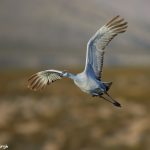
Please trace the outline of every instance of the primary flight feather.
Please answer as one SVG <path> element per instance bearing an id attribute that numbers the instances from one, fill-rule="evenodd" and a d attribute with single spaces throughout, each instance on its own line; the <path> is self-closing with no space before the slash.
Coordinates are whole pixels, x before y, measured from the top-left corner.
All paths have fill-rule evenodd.
<path id="1" fill-rule="evenodd" d="M 28 80 L 28 87 L 33 90 L 39 90 L 44 88 L 51 83 L 64 77 L 67 77 L 73 80 L 76 85 L 83 91 L 93 96 L 98 96 L 110 102 L 116 106 L 120 107 L 121 105 L 108 94 L 108 91 L 112 83 L 113 82 L 105 82 L 101 81 L 102 72 L 104 56 L 105 52 L 105 48 L 114 37 L 121 33 L 125 32 L 127 28 L 127 22 L 125 22 L 123 18 L 120 18 L 120 16 L 116 16 L 98 30 L 92 37 L 89 41 L 87 45 L 86 60 L 85 68 L 84 71 L 76 75 L 65 71 L 52 70 L 52 69 L 39 72 L 31 76 Z"/>

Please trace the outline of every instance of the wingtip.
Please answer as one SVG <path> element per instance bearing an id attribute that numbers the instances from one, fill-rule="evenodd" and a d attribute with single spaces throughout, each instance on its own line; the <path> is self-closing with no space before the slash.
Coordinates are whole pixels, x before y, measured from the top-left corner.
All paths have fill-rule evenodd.
<path id="1" fill-rule="evenodd" d="M 35 74 L 34 74 L 27 79 L 27 88 L 28 88 L 33 91 L 37 91 L 38 89 L 37 85 L 39 85 L 39 80 L 38 82 L 39 78 L 39 77 L 37 73 Z"/>
<path id="2" fill-rule="evenodd" d="M 119 16 L 121 15 L 116 15 L 116 16 L 112 18 L 109 22 L 107 22 L 106 26 L 107 26 L 113 22 L 115 22 L 113 21 L 121 17 Z"/>
<path id="3" fill-rule="evenodd" d="M 115 19 L 116 18 L 119 18 L 120 16 L 121 15 L 116 15 Z"/>
<path id="4" fill-rule="evenodd" d="M 124 20 L 124 18 L 121 17 L 120 15 L 115 16 L 114 18 L 113 18 L 106 24 L 107 27 L 114 27 L 114 26 L 118 26 L 119 27 L 119 26 L 124 26 L 128 24 L 129 23 Z M 120 25 L 118 26 L 118 25 Z"/>

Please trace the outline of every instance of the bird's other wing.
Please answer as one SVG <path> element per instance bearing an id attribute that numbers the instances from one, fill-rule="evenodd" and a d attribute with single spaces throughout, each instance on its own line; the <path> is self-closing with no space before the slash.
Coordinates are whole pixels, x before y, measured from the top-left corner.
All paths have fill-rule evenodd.
<path id="1" fill-rule="evenodd" d="M 32 75 L 33 76 L 29 77 L 28 82 L 28 87 L 33 90 L 36 91 L 42 89 L 46 87 L 46 85 L 48 85 L 53 82 L 62 78 L 63 77 L 63 73 L 62 71 L 54 70 L 44 70 L 46 71 L 42 71 Z"/>
<path id="2" fill-rule="evenodd" d="M 114 37 L 120 33 L 122 33 L 126 31 L 127 27 L 127 22 L 125 22 L 123 18 L 120 18 L 120 16 L 116 16 L 98 30 L 95 34 L 89 41 L 87 45 L 86 63 L 85 67 L 85 71 L 88 71 L 88 66 L 92 65 L 95 74 L 98 80 L 99 79 L 100 81 L 101 77 L 102 70 L 103 64 L 103 62 L 105 50 L 104 50 L 105 48 Z"/>

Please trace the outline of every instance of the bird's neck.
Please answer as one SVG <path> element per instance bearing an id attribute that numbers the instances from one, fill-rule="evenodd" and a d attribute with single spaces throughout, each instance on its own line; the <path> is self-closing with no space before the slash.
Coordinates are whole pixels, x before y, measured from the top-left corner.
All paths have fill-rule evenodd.
<path id="1" fill-rule="evenodd" d="M 73 80 L 75 79 L 76 75 L 71 73 L 66 73 L 62 76 L 67 77 Z"/>

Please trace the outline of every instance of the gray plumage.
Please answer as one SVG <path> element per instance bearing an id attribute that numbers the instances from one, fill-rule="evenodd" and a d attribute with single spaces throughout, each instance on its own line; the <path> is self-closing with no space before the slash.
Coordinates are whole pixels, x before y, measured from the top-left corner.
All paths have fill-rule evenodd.
<path id="1" fill-rule="evenodd" d="M 73 80 L 76 85 L 83 91 L 93 96 L 98 96 L 110 102 L 116 106 L 120 107 L 121 105 L 116 101 L 107 93 L 109 89 L 112 84 L 112 82 L 105 82 L 101 81 L 102 71 L 104 58 L 105 48 L 114 37 L 120 33 L 122 33 L 126 31 L 127 27 L 127 22 L 125 22 L 123 18 L 120 18 L 120 16 L 117 16 L 112 19 L 106 24 L 99 29 L 89 41 L 87 45 L 86 60 L 86 62 L 84 71 L 76 75 L 65 71 L 51 70 L 47 70 L 39 72 L 31 76 L 28 80 L 28 87 L 35 91 L 38 90 L 45 88 L 46 86 L 47 85 L 55 81 L 64 77 L 67 77 Z"/>

